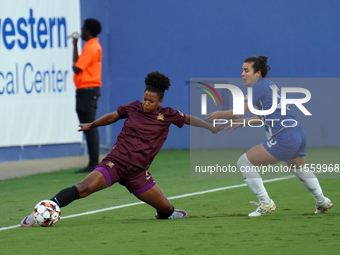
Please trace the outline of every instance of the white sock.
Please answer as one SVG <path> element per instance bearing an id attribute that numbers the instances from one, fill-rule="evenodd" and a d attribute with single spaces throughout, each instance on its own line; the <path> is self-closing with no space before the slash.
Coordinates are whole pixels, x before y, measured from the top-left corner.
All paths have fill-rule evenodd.
<path id="1" fill-rule="evenodd" d="M 246 153 L 244 153 L 238 160 L 237 165 L 241 172 L 243 176 L 246 183 L 251 190 L 258 198 L 260 203 L 266 205 L 270 204 L 270 200 L 271 200 L 263 184 L 262 178 L 261 177 L 257 171 L 257 167 L 254 166 L 248 159 L 246 155 Z"/>
<path id="2" fill-rule="evenodd" d="M 313 172 L 310 172 L 308 168 L 304 166 L 303 168 L 294 170 L 295 169 L 291 169 L 290 171 L 299 178 L 301 182 L 307 189 L 307 190 L 311 192 L 315 199 L 317 203 L 321 203 L 324 202 L 325 197 L 324 196 L 321 187 L 317 178 Z"/>

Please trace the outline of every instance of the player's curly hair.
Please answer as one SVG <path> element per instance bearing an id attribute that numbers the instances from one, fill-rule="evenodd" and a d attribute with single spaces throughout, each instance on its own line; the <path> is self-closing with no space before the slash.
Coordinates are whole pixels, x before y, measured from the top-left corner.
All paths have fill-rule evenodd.
<path id="1" fill-rule="evenodd" d="M 97 37 L 97 36 L 101 31 L 101 24 L 98 20 L 90 18 L 89 18 L 84 21 L 84 27 L 90 32 L 93 37 Z"/>
<path id="2" fill-rule="evenodd" d="M 261 71 L 261 75 L 264 79 L 267 75 L 269 70 L 270 70 L 270 66 L 267 63 L 267 61 L 268 57 L 263 55 L 259 55 L 261 56 L 256 57 L 258 56 L 249 57 L 243 62 L 246 63 L 253 63 L 253 67 L 254 73 Z"/>
<path id="3" fill-rule="evenodd" d="M 147 91 L 157 93 L 157 94 L 161 101 L 163 99 L 165 90 L 168 90 L 170 86 L 171 86 L 169 77 L 157 71 L 153 71 L 153 72 L 148 73 L 144 81 L 146 86 L 144 92 Z"/>

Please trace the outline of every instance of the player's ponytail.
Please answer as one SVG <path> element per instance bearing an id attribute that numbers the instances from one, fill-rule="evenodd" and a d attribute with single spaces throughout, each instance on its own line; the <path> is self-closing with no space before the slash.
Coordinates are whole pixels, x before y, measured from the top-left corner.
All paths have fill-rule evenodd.
<path id="1" fill-rule="evenodd" d="M 144 91 L 144 92 L 147 91 L 157 93 L 161 101 L 163 99 L 165 90 L 168 90 L 170 86 L 171 86 L 169 77 L 168 77 L 161 73 L 157 71 L 153 71 L 153 72 L 148 73 L 146 77 L 144 82 L 145 82 L 146 87 Z"/>
<path id="2" fill-rule="evenodd" d="M 267 62 L 268 57 L 263 55 L 261 55 L 257 57 L 256 56 L 250 57 L 245 60 L 244 63 L 253 63 L 253 67 L 254 73 L 261 71 L 261 75 L 264 79 L 267 76 L 268 72 L 270 69 L 270 67 Z"/>

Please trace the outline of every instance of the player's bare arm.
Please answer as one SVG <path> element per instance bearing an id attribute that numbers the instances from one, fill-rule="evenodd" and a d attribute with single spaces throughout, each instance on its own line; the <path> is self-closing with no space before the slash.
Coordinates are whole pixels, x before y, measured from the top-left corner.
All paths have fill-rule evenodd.
<path id="1" fill-rule="evenodd" d="M 80 129 L 77 131 L 84 131 L 94 127 L 105 126 L 113 123 L 121 119 L 116 110 L 115 112 L 111 113 L 109 113 L 90 123 L 79 124 Z"/>
<path id="2" fill-rule="evenodd" d="M 225 127 L 224 130 L 228 130 L 231 129 L 229 133 L 233 132 L 236 129 L 242 126 L 248 126 L 250 120 L 252 126 L 255 125 L 262 125 L 263 123 L 258 116 L 248 118 L 240 119 L 239 120 L 236 124 L 229 125 L 232 123 L 226 124 L 230 126 Z"/>
<path id="3" fill-rule="evenodd" d="M 186 117 L 185 124 L 194 126 L 208 129 L 209 130 L 213 133 L 215 134 L 222 130 L 222 127 L 220 126 L 213 127 L 212 125 L 194 116 L 186 115 Z"/>
<path id="4" fill-rule="evenodd" d="M 75 64 L 77 61 L 79 57 L 78 49 L 77 45 L 78 39 L 79 38 L 73 37 L 73 42 L 72 40 L 73 46 L 73 64 L 72 68 L 74 72 L 74 73 L 79 74 L 77 73 L 81 72 L 81 68 L 80 70 L 79 68 L 75 66 Z"/>
<path id="5" fill-rule="evenodd" d="M 225 111 L 216 111 L 208 114 L 205 119 L 208 120 L 209 118 L 211 123 L 212 123 L 214 119 L 237 119 L 242 118 L 244 114 L 234 114 L 233 109 Z M 244 112 L 247 112 L 248 110 L 248 106 L 245 102 L 244 107 Z"/>
<path id="6" fill-rule="evenodd" d="M 83 70 L 80 69 L 74 65 L 73 64 L 72 68 L 75 74 L 76 73 L 77 74 L 81 72 Z"/>

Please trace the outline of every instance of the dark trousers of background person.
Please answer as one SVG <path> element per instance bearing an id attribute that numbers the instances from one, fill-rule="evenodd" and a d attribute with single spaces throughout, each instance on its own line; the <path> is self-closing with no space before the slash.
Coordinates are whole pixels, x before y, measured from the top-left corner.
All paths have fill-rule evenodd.
<path id="1" fill-rule="evenodd" d="M 90 123 L 94 121 L 96 117 L 97 101 L 100 95 L 100 87 L 90 87 L 76 90 L 76 110 L 80 123 Z M 84 132 L 86 137 L 87 144 L 89 157 L 89 163 L 88 167 L 77 172 L 88 172 L 92 171 L 93 167 L 97 165 L 99 161 L 99 136 L 97 128 L 93 128 Z"/>

